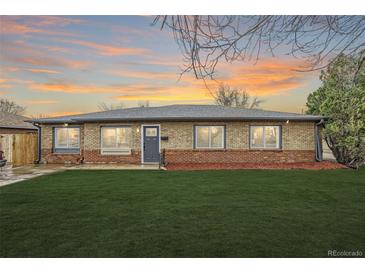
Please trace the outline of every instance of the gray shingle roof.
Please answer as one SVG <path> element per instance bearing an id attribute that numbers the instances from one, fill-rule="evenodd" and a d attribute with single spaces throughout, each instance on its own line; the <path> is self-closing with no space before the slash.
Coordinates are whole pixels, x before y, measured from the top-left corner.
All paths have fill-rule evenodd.
<path id="1" fill-rule="evenodd" d="M 38 119 L 32 120 L 33 122 L 44 123 L 73 123 L 92 122 L 115 121 L 192 121 L 205 121 L 254 120 L 291 120 L 314 121 L 318 121 L 325 117 L 319 116 L 282 112 L 268 111 L 257 109 L 248 109 L 228 107 L 213 105 L 167 105 L 169 106 L 128 108 L 108 111 L 89 113 L 77 115 Z"/>
<path id="2" fill-rule="evenodd" d="M 31 124 L 27 122 L 25 122 L 25 120 L 29 120 L 29 118 L 23 116 L 12 114 L 5 112 L 1 112 L 0 110 L 0 128 L 6 128 L 25 129 L 32 129 L 36 130 L 38 129 Z"/>

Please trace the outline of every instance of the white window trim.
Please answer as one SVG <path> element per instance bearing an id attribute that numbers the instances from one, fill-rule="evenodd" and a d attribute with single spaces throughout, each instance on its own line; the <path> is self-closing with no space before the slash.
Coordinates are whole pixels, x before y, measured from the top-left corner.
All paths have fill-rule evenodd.
<path id="1" fill-rule="evenodd" d="M 132 130 L 133 130 L 131 126 L 125 125 L 126 126 L 120 125 L 116 126 L 101 126 L 100 129 L 100 147 L 101 155 L 131 155 L 131 150 L 132 152 L 131 144 L 129 148 L 116 148 L 118 147 L 110 148 L 111 147 L 105 148 L 103 146 L 103 136 L 102 132 L 103 128 L 115 128 L 113 129 L 120 128 L 130 128 L 131 130 L 131 143 L 132 141 L 133 134 Z"/>
<path id="2" fill-rule="evenodd" d="M 276 125 L 267 125 L 263 126 L 257 125 L 251 125 L 250 128 L 250 149 L 257 149 L 276 150 L 280 149 L 280 143 L 281 133 L 280 126 Z M 274 127 L 278 128 L 278 133 L 276 137 L 276 147 L 266 147 L 266 136 L 265 138 L 266 127 Z M 253 137 L 253 128 L 263 128 L 263 147 L 254 146 L 252 145 Z"/>
<path id="3" fill-rule="evenodd" d="M 81 149 L 80 148 L 80 138 L 81 132 L 79 127 L 55 127 L 54 130 L 54 149 L 77 150 Z M 57 135 L 57 131 L 61 129 L 76 129 L 79 131 L 78 146 L 76 147 L 70 147 L 69 144 L 69 134 L 67 134 L 67 145 L 65 146 L 61 146 L 58 144 Z"/>
<path id="4" fill-rule="evenodd" d="M 194 130 L 195 130 L 194 134 L 195 138 L 194 143 L 195 141 L 195 149 L 224 149 L 225 145 L 224 143 L 225 139 L 225 126 L 221 125 L 196 125 Z M 222 128 L 222 146 L 218 147 L 212 147 L 211 144 L 211 127 L 218 127 Z M 204 128 L 207 127 L 209 128 L 208 137 L 208 142 L 209 146 L 207 147 L 198 146 L 198 139 L 197 134 L 198 128 Z"/>

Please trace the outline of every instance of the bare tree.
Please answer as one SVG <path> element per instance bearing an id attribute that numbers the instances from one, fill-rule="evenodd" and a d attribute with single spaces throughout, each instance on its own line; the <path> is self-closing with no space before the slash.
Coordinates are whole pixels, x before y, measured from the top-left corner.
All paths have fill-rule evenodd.
<path id="1" fill-rule="evenodd" d="M 9 99 L 1 98 L 0 101 L 0 111 L 5 112 L 7 112 L 13 114 L 22 114 L 24 113 L 26 108 L 22 106 L 19 105 L 13 101 L 7 100 Z"/>
<path id="2" fill-rule="evenodd" d="M 252 100 L 250 100 L 251 98 L 249 94 L 244 90 L 240 89 L 232 88 L 230 86 L 225 84 L 221 84 L 218 88 L 212 95 L 217 105 L 244 108 L 258 108 L 263 101 L 258 99 L 257 97 L 252 98 Z"/>
<path id="3" fill-rule="evenodd" d="M 139 101 L 138 104 L 139 107 L 150 107 L 150 101 L 148 100 L 144 101 Z"/>
<path id="4" fill-rule="evenodd" d="M 123 103 L 115 104 L 108 104 L 104 102 L 102 102 L 98 104 L 98 106 L 99 110 L 104 111 L 108 111 L 113 110 L 120 109 L 124 108 L 124 104 Z"/>
<path id="5" fill-rule="evenodd" d="M 162 29 L 167 27 L 172 30 L 174 37 L 181 49 L 187 63 L 182 73 L 192 71 L 197 79 L 213 79 L 217 63 L 224 61 L 228 62 L 252 60 L 257 61 L 262 53 L 269 53 L 274 56 L 278 48 L 287 49 L 286 53 L 307 60 L 306 64 L 301 70 L 305 71 L 324 68 L 329 64 L 329 60 L 341 54 L 349 55 L 360 51 L 365 48 L 365 16 L 181 16 L 157 16 L 153 23 Z M 365 55 L 361 61 L 365 63 Z"/>

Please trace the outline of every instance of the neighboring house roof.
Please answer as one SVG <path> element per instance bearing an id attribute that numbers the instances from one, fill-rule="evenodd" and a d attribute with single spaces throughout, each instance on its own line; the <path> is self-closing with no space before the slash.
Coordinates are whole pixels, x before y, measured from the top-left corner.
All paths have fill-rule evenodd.
<path id="1" fill-rule="evenodd" d="M 281 112 L 260 110 L 261 109 L 249 109 L 228 107 L 213 105 L 167 105 L 169 106 L 128 108 L 99 112 L 89 113 L 77 115 L 37 119 L 31 120 L 32 122 L 43 123 L 71 123 L 117 121 L 201 121 L 223 121 L 256 120 L 289 120 L 312 121 L 318 121 L 324 118 L 323 116 L 305 115 L 301 114 Z"/>
<path id="2" fill-rule="evenodd" d="M 29 118 L 19 115 L 9 113 L 0 111 L 0 128 L 4 128 L 21 129 L 33 130 L 37 130 L 38 129 L 26 121 L 25 123 L 25 120 L 29 120 Z"/>

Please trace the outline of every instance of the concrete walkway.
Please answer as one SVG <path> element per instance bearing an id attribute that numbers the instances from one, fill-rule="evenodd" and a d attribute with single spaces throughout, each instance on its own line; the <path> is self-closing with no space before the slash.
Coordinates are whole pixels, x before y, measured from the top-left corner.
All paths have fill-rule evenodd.
<path id="1" fill-rule="evenodd" d="M 26 165 L 28 166 L 24 166 L 12 168 L 13 167 L 9 166 L 4 167 L 2 171 L 0 171 L 0 187 L 6 185 L 14 183 L 33 178 L 39 176 L 63 170 L 67 169 L 66 168 L 65 166 L 57 165 Z"/>
<path id="2" fill-rule="evenodd" d="M 5 166 L 1 172 L 0 170 L 0 187 L 6 185 L 22 181 L 36 177 L 56 172 L 67 170 L 158 170 L 160 166 L 156 165 L 138 165 L 116 164 L 94 164 L 72 165 L 47 164 L 40 164 L 38 165 L 30 165 L 12 168 L 11 166 Z"/>

